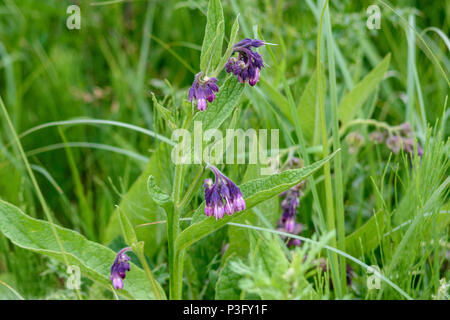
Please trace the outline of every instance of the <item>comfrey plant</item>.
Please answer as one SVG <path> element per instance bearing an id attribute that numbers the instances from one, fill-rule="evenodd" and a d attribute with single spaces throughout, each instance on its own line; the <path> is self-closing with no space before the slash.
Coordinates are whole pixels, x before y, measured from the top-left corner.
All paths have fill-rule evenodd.
<path id="1" fill-rule="evenodd" d="M 217 168 L 209 164 L 208 167 L 215 175 L 215 182 L 213 183 L 212 179 L 205 179 L 204 185 L 205 193 L 205 202 L 206 202 L 204 211 L 207 216 L 214 216 L 217 220 L 223 218 L 225 213 L 232 216 L 235 212 L 239 212 L 245 210 L 245 201 L 239 188 Z"/>
<path id="2" fill-rule="evenodd" d="M 232 73 L 237 76 L 238 81 L 242 83 L 248 82 L 252 87 L 259 81 L 260 71 L 264 66 L 262 55 L 251 49 L 259 47 L 265 44 L 263 40 L 247 38 L 233 45 L 232 55 L 238 52 L 238 58 L 231 56 L 225 66 L 226 73 Z M 218 78 L 213 77 L 209 77 L 202 72 L 200 72 L 195 75 L 194 81 L 188 93 L 188 100 L 193 103 L 196 101 L 197 109 L 204 112 L 207 108 L 207 102 L 213 102 L 215 99 L 215 94 L 220 90 L 216 83 Z"/>
<path id="3" fill-rule="evenodd" d="M 145 185 L 152 202 L 165 213 L 166 218 L 169 278 L 169 299 L 182 299 L 184 255 L 189 246 L 222 227 L 233 220 L 238 212 L 243 212 L 286 191 L 283 196 L 287 198 L 283 201 L 284 214 L 280 221 L 285 231 L 298 234 L 303 226 L 294 220 L 305 178 L 320 168 L 334 156 L 334 154 L 301 169 L 292 165 L 291 170 L 249 181 L 239 187 L 214 165 L 202 162 L 194 166 L 175 163 L 170 193 L 159 187 L 155 177 L 147 175 Z M 196 74 L 187 99 L 201 111 L 194 115 L 182 109 L 186 114 L 181 124 L 173 117 L 170 110 L 158 104 L 154 96 L 154 102 L 163 118 L 175 128 L 192 132 L 195 130 L 194 119 L 201 122 L 203 130 L 215 129 L 221 126 L 232 114 L 244 91 L 244 83 L 254 86 L 259 81 L 260 71 L 264 66 L 263 57 L 254 50 L 266 44 L 263 40 L 247 38 L 235 43 L 239 26 L 237 18 L 231 29 L 230 40 L 226 51 L 222 56 L 223 28 L 224 21 L 220 0 L 209 0 L 208 17 L 200 60 L 200 71 Z M 167 298 L 165 292 L 153 275 L 146 260 L 143 242 L 137 239 L 135 228 L 125 213 L 119 210 L 119 217 L 123 235 L 128 247 L 119 251 L 111 268 L 110 279 L 115 289 L 123 289 L 125 275 L 130 269 L 130 259 L 125 253 L 131 249 L 137 256 L 144 270 L 134 267 L 131 272 L 140 272 L 146 276 L 153 292 L 148 293 L 149 297 L 157 299 Z M 198 187 L 203 182 L 204 191 L 204 210 L 202 204 L 192 216 L 192 223 L 185 229 L 180 228 L 181 215 L 185 213 L 196 196 Z M 232 73 L 237 77 L 229 77 L 221 84 L 219 74 L 225 68 L 225 72 Z M 132 282 L 137 279 L 128 277 L 130 284 L 124 294 L 129 294 L 134 288 Z M 214 173 L 214 179 L 204 177 L 205 167 Z M 147 284 L 139 283 L 140 287 L 133 293 L 137 295 L 143 293 L 142 286 Z M 299 240 L 292 240 L 289 245 L 300 245 Z M 215 102 L 215 108 L 208 108 L 208 103 Z M 188 183 L 184 180 L 189 176 L 194 178 Z M 186 152 L 190 153 L 194 150 L 187 148 Z M 190 186 L 184 191 L 185 184 Z"/>
<path id="4" fill-rule="evenodd" d="M 244 83 L 248 82 L 252 86 L 256 85 L 259 79 L 261 69 L 264 65 L 263 60 L 261 55 L 255 51 L 252 50 L 252 48 L 257 48 L 265 44 L 262 40 L 246 38 L 234 45 L 233 54 L 238 52 L 238 57 L 230 57 L 225 67 L 226 72 L 235 74 L 239 82 Z"/>

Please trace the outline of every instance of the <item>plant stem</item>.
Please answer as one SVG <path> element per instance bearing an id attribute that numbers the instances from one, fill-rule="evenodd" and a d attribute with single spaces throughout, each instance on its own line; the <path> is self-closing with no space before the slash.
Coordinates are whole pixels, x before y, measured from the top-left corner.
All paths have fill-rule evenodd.
<path id="1" fill-rule="evenodd" d="M 323 148 L 323 157 L 327 157 L 329 153 L 328 148 L 327 129 L 326 124 L 324 103 L 322 94 L 321 67 L 321 53 L 320 49 L 321 45 L 321 40 L 322 26 L 326 8 L 328 4 L 328 0 L 326 0 L 322 10 L 317 39 L 317 55 L 316 60 L 317 68 L 317 91 L 319 103 L 321 131 L 321 135 Z M 328 161 L 324 166 L 325 185 L 327 220 L 328 231 L 335 231 L 335 221 L 334 206 L 330 165 Z M 332 280 L 336 287 L 337 297 L 342 298 L 342 288 L 338 270 L 338 261 L 336 253 L 330 253 L 332 274 Z M 336 247 L 336 239 L 334 236 L 331 240 L 331 245 Z"/>
<path id="2" fill-rule="evenodd" d="M 330 91 L 330 97 L 332 113 L 332 121 L 333 125 L 332 129 L 333 135 L 333 149 L 336 150 L 340 149 L 340 141 L 338 117 L 338 108 L 336 84 L 336 79 L 334 55 L 334 43 L 332 34 L 331 21 L 328 6 L 326 9 L 326 21 L 327 49 L 329 75 Z M 345 220 L 343 196 L 342 157 L 340 152 L 334 157 L 335 183 L 336 205 L 338 249 L 345 252 Z M 340 256 L 340 270 L 343 293 L 344 295 L 346 290 L 345 284 L 346 282 L 346 266 L 345 257 Z"/>
<path id="3" fill-rule="evenodd" d="M 139 247 L 138 247 L 136 251 L 138 257 L 145 270 L 147 277 L 154 292 L 156 300 L 162 300 L 161 292 L 157 282 L 154 277 L 152 272 L 145 258 L 145 256 L 143 252 L 143 248 Z"/>
<path id="4" fill-rule="evenodd" d="M 191 185 L 190 185 L 183 198 L 180 202 L 175 205 L 175 207 L 181 209 L 185 207 L 189 202 L 191 200 L 195 190 L 196 190 L 199 181 L 200 181 L 204 171 L 204 169 L 203 165 L 201 165 L 198 170 Z"/>

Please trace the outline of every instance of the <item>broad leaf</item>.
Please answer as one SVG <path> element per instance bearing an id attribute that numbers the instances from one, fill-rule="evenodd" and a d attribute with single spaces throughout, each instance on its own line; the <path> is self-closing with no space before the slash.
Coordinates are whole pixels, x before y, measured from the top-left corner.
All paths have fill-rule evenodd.
<path id="1" fill-rule="evenodd" d="M 56 241 L 49 222 L 32 218 L 23 213 L 20 209 L 4 201 L 0 200 L 0 231 L 16 245 L 23 248 L 63 261 L 63 257 Z M 70 265 L 75 265 L 79 267 L 82 275 L 87 277 L 99 283 L 108 288 L 112 288 L 110 278 L 110 269 L 116 255 L 114 251 L 97 243 L 88 240 L 77 232 L 55 225 L 56 230 L 61 241 L 67 258 Z M 124 289 L 116 292 L 119 294 L 129 298 L 140 299 L 154 299 L 151 288 L 143 270 L 132 264 L 131 271 L 127 273 Z"/>
<path id="2" fill-rule="evenodd" d="M 383 236 L 384 224 L 384 216 L 383 211 L 381 211 L 372 217 L 363 225 L 358 229 L 351 234 L 346 237 L 345 242 L 345 251 L 349 254 L 356 257 L 363 255 L 372 251 L 379 245 L 381 240 Z"/>
<path id="3" fill-rule="evenodd" d="M 148 193 L 147 186 L 147 180 L 150 175 L 154 176 L 159 185 L 163 190 L 167 191 L 172 189 L 171 184 L 172 178 L 171 174 L 170 147 L 162 143 L 152 157 L 144 170 L 131 187 L 124 195 L 121 195 L 120 209 L 129 219 L 133 225 L 137 225 L 150 222 L 164 220 L 165 218 L 165 212 L 159 205 L 152 200 Z M 166 233 L 165 225 L 158 224 L 150 227 L 140 228 L 136 229 L 137 236 L 140 240 L 152 244 L 145 247 L 146 254 L 151 256 L 158 251 L 158 245 L 165 241 Z M 119 211 L 115 210 L 111 217 L 104 235 L 103 234 L 102 242 L 107 244 L 113 241 L 116 237 L 121 236 L 121 231 L 119 217 Z"/>
<path id="4" fill-rule="evenodd" d="M 238 285 L 239 281 L 243 277 L 236 273 L 235 273 L 231 262 L 233 257 L 229 257 L 226 261 L 224 265 L 219 274 L 218 280 L 216 284 L 215 297 L 216 300 L 239 300 L 241 291 Z"/>
<path id="5" fill-rule="evenodd" d="M 275 196 L 297 184 L 316 171 L 332 158 L 333 158 L 336 152 L 329 156 L 309 166 L 299 169 L 289 170 L 263 178 L 250 181 L 241 185 L 240 188 L 246 202 L 246 208 L 243 212 L 237 213 L 231 216 L 226 215 L 224 218 L 217 221 L 213 217 L 207 218 L 204 213 L 204 203 L 195 211 L 193 218 L 193 224 L 180 233 L 176 241 L 176 246 L 178 250 L 185 248 L 207 235 L 213 232 L 244 215 L 253 207 L 262 202 Z"/>
<path id="6" fill-rule="evenodd" d="M 254 226 L 268 227 L 267 223 L 274 227 L 277 221 L 280 216 L 279 201 L 276 196 L 269 199 L 266 200 L 249 210 L 247 214 L 238 218 L 233 222 L 237 223 L 250 224 Z M 227 257 L 233 254 L 235 254 L 240 257 L 245 257 L 248 253 L 250 245 L 248 240 L 249 236 L 249 230 L 247 229 L 234 226 L 228 226 L 228 230 L 229 246 L 226 252 Z M 249 181 L 259 178 L 261 178 L 259 165 L 248 165 L 246 173 L 243 179 L 243 183 Z"/>
<path id="7" fill-rule="evenodd" d="M 349 92 L 343 97 L 339 106 L 338 113 L 339 119 L 344 127 L 348 122 L 354 119 L 358 112 L 361 108 L 366 100 L 376 88 L 383 78 L 389 66 L 390 58 L 390 54 L 389 54 L 368 74 Z"/>

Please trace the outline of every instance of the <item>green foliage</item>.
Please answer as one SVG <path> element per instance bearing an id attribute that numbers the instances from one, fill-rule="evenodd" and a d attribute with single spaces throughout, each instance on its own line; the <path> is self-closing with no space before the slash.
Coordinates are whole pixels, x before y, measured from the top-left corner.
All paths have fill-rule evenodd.
<path id="1" fill-rule="evenodd" d="M 21 210 L 14 206 L 3 201 L 0 201 L 0 229 L 4 235 L 10 239 L 13 243 L 23 248 L 63 261 L 63 258 L 54 238 L 50 226 L 48 222 L 32 218 L 24 214 Z M 111 265 L 115 258 L 115 252 L 110 249 L 99 244 L 88 240 L 77 232 L 57 226 L 55 226 L 61 241 L 70 265 L 78 266 L 83 274 L 107 288 L 112 288 L 109 276 Z M 121 294 L 126 297 L 137 299 L 153 299 L 151 288 L 146 280 L 143 270 L 132 264 L 131 270 L 127 276 L 127 284 Z"/>
<path id="2" fill-rule="evenodd" d="M 204 214 L 204 204 L 197 209 L 193 217 L 193 224 L 184 230 L 178 237 L 176 241 L 176 247 L 180 250 L 187 247 L 205 236 L 226 225 L 226 223 L 233 221 L 243 215 L 254 206 L 279 194 L 297 184 L 316 171 L 332 158 L 334 154 L 304 168 L 291 170 L 286 171 L 266 177 L 250 181 L 239 186 L 246 203 L 246 210 L 231 216 L 227 216 L 217 221 L 211 218 L 207 218 Z"/>
<path id="3" fill-rule="evenodd" d="M 378 65 L 357 84 L 355 86 L 352 90 L 343 97 L 339 106 L 338 111 L 339 115 L 338 115 L 342 125 L 343 126 L 347 125 L 355 117 L 365 101 L 376 88 L 383 78 L 384 77 L 389 65 L 391 56 L 389 53 Z"/>
<path id="4" fill-rule="evenodd" d="M 220 61 L 222 53 L 222 46 L 224 34 L 224 18 L 221 0 L 210 0 L 208 6 L 207 21 L 205 29 L 205 33 L 201 51 L 200 64 L 200 70 L 207 76 L 209 70 L 214 70 Z"/>

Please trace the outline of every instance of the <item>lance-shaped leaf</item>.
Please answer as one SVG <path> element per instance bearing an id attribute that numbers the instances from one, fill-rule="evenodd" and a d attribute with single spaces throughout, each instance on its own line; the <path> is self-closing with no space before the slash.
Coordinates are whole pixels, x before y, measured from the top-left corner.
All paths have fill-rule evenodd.
<path id="1" fill-rule="evenodd" d="M 339 106 L 338 111 L 339 120 L 341 121 L 343 126 L 349 122 L 354 119 L 360 109 L 363 105 L 366 100 L 374 91 L 378 85 L 382 80 L 389 66 L 390 60 L 390 54 L 389 54 L 368 74 L 349 92 L 343 97 Z"/>
<path id="2" fill-rule="evenodd" d="M 200 60 L 201 71 L 206 73 L 206 69 L 213 70 L 218 64 L 220 60 L 222 52 L 222 46 L 224 34 L 224 19 L 222 6 L 220 0 L 210 0 L 209 2 L 207 16 L 207 23 L 205 29 L 205 33 L 202 48 Z M 208 50 L 211 46 L 213 42 L 213 47 L 209 50 Z"/>
<path id="3" fill-rule="evenodd" d="M 48 256 L 60 261 L 64 261 L 62 254 L 55 239 L 49 222 L 32 218 L 23 213 L 20 209 L 4 201 L 0 200 L 0 231 L 17 246 Z M 77 232 L 54 225 L 60 239 L 69 264 L 78 266 L 82 274 L 108 288 L 112 288 L 110 278 L 110 269 L 116 255 L 114 251 L 97 243 L 88 240 Z M 131 269 L 126 276 L 124 289 L 116 292 L 124 297 L 138 299 L 154 299 L 151 288 L 143 270 L 139 268 L 135 265 L 131 263 Z"/>
<path id="4" fill-rule="evenodd" d="M 119 218 L 123 236 L 125 240 L 126 243 L 130 246 L 137 244 L 138 242 L 137 238 L 136 233 L 132 224 L 129 219 L 123 211 L 118 208 L 119 210 Z"/>
<path id="5" fill-rule="evenodd" d="M 232 53 L 234 45 L 236 41 L 237 36 L 239 29 L 239 14 L 238 14 L 232 27 L 230 35 L 229 40 L 228 46 L 218 65 L 216 69 L 211 76 L 216 77 L 224 67 Z"/>
<path id="6" fill-rule="evenodd" d="M 215 231 L 245 214 L 249 209 L 262 202 L 275 196 L 299 183 L 321 167 L 332 158 L 333 158 L 337 151 L 327 157 L 308 166 L 300 169 L 289 170 L 259 179 L 250 181 L 241 185 L 240 189 L 243 194 L 246 204 L 246 210 L 231 216 L 226 215 L 223 219 L 217 220 L 211 217 L 207 218 L 204 213 L 205 202 L 195 211 L 193 218 L 193 224 L 180 233 L 176 241 L 176 246 L 177 250 L 184 249 L 202 238 Z"/>

